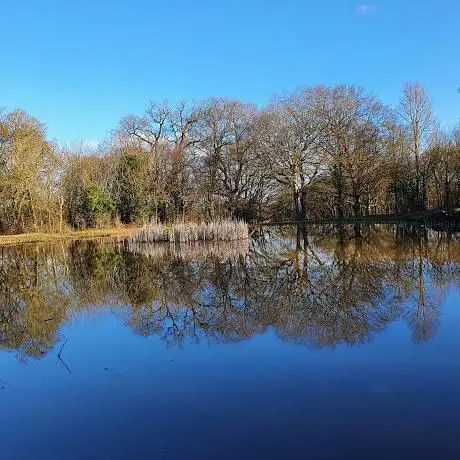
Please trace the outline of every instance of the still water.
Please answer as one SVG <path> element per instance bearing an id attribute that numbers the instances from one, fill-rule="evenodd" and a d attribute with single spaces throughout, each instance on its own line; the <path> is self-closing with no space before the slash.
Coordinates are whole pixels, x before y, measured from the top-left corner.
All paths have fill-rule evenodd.
<path id="1" fill-rule="evenodd" d="M 45 245 L 31 245 L 0 249 L 0 458 L 7 460 L 151 459 L 460 459 L 460 235 L 413 227 L 393 226 L 308 228 L 308 235 L 296 235 L 295 229 L 269 229 L 249 242 L 181 247 L 159 245 L 131 247 L 96 241 Z"/>

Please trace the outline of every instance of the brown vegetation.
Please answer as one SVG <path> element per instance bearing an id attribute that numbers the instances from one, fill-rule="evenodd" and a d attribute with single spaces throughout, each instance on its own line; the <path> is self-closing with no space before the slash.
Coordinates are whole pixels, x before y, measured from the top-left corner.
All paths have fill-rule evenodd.
<path id="1" fill-rule="evenodd" d="M 170 225 L 156 224 L 149 224 L 138 230 L 129 238 L 129 243 L 133 245 L 144 243 L 162 242 L 179 243 L 192 243 L 200 241 L 206 241 L 210 242 L 219 241 L 232 241 L 248 239 L 249 237 L 248 225 L 241 221 L 221 220 L 216 222 L 202 223 L 198 224 L 194 223 L 179 223 Z"/>
<path id="2" fill-rule="evenodd" d="M 0 246 L 6 246 L 30 243 L 35 243 L 54 242 L 64 240 L 100 239 L 100 238 L 116 240 L 123 240 L 132 235 L 137 231 L 135 227 L 120 227 L 116 228 L 96 229 L 70 231 L 59 233 L 43 233 L 43 232 L 19 234 L 13 235 L 0 235 Z"/>

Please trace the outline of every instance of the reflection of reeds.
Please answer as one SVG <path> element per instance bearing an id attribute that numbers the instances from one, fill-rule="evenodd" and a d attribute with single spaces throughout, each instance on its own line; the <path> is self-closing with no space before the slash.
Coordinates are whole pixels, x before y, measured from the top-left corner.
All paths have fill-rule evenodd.
<path id="1" fill-rule="evenodd" d="M 168 226 L 154 223 L 149 224 L 140 229 L 133 235 L 128 238 L 129 243 L 147 243 L 160 242 L 183 243 L 188 243 L 200 241 L 232 241 L 248 239 L 249 233 L 247 224 L 241 221 L 224 220 L 220 221 L 207 223 L 179 223 Z"/>
<path id="2" fill-rule="evenodd" d="M 249 239 L 230 242 L 197 242 L 193 244 L 183 244 L 179 245 L 166 243 L 158 244 L 148 244 L 142 242 L 130 241 L 127 243 L 128 250 L 134 253 L 158 260 L 179 259 L 188 262 L 188 261 L 201 260 L 209 258 L 216 258 L 226 260 L 236 260 L 247 255 L 249 251 Z"/>

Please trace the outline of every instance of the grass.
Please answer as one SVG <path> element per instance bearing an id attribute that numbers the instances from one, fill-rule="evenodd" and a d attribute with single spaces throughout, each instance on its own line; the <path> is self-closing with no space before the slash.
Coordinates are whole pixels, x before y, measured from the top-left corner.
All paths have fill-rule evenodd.
<path id="1" fill-rule="evenodd" d="M 94 229 L 71 231 L 60 233 L 46 233 L 42 232 L 36 233 L 31 233 L 12 235 L 0 235 L 0 246 L 6 246 L 30 243 L 55 242 L 65 240 L 76 240 L 102 238 L 110 238 L 118 240 L 126 238 L 133 235 L 138 229 L 131 227 L 122 227 L 118 228 Z"/>
<path id="2" fill-rule="evenodd" d="M 206 223 L 179 223 L 168 226 L 160 224 L 149 224 L 134 233 L 127 241 L 132 244 L 161 242 L 180 243 L 192 243 L 200 241 L 233 241 L 249 239 L 249 232 L 247 224 L 241 221 L 221 220 L 221 221 Z"/>

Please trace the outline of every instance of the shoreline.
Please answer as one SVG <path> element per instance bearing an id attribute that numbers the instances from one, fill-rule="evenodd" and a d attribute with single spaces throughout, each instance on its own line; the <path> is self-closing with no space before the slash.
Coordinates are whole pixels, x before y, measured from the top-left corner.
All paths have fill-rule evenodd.
<path id="1" fill-rule="evenodd" d="M 121 227 L 119 228 L 114 228 L 94 229 L 70 231 L 59 233 L 50 233 L 42 232 L 4 235 L 0 235 L 0 247 L 21 244 L 41 243 L 56 242 L 68 240 L 81 240 L 86 239 L 109 238 L 116 239 L 129 237 L 139 230 L 139 227 Z"/>
<path id="2" fill-rule="evenodd" d="M 160 243 L 167 242 L 176 244 L 206 241 L 221 242 L 230 242 L 249 238 L 248 225 L 241 222 L 234 221 L 218 221 L 203 225 L 191 222 L 172 224 L 157 224 L 143 227 L 130 225 L 97 229 L 75 230 L 69 230 L 61 233 L 57 232 L 37 232 L 17 234 L 0 235 L 0 247 L 28 244 L 45 243 L 94 239 L 105 239 L 117 242 L 125 241 L 129 244 L 133 245 L 147 243 Z"/>
<path id="3" fill-rule="evenodd" d="M 261 226 L 282 226 L 303 224 L 306 225 L 328 225 L 363 223 L 375 224 L 396 223 L 429 224 L 436 227 L 441 226 L 460 228 L 460 215 L 449 215 L 427 211 L 403 214 L 385 215 L 376 215 L 356 217 L 348 217 L 341 219 L 308 219 L 303 222 L 292 221 L 264 222 L 249 224 L 251 230 L 250 235 L 254 234 L 254 229 Z M 131 226 L 133 227 L 119 227 L 98 229 L 76 230 L 72 230 L 60 233 L 56 232 L 46 233 L 48 232 L 26 233 L 20 234 L 0 235 L 0 247 L 10 246 L 22 244 L 42 243 L 90 239 L 109 238 L 117 240 L 132 237 L 140 232 L 142 227 Z"/>
<path id="4" fill-rule="evenodd" d="M 419 212 L 403 213 L 399 214 L 377 215 L 358 216 L 358 217 L 351 216 L 342 218 L 308 219 L 302 222 L 295 221 L 263 222 L 254 225 L 295 225 L 299 224 L 312 225 L 325 225 L 330 224 L 334 225 L 343 224 L 368 223 L 372 224 L 399 223 L 426 224 L 449 224 L 460 225 L 460 213 L 450 214 L 439 211 L 421 211 Z"/>

